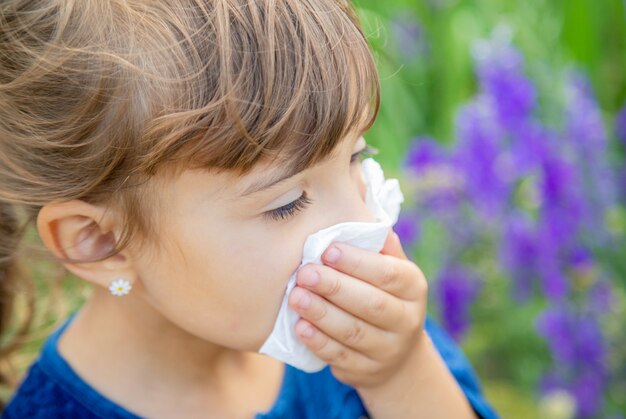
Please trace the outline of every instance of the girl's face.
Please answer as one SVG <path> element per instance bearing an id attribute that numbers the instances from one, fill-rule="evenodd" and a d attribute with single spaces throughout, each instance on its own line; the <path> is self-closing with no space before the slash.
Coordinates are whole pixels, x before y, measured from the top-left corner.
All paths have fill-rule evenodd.
<path id="1" fill-rule="evenodd" d="M 354 135 L 345 138 L 325 161 L 266 189 L 250 192 L 250 188 L 274 179 L 280 172 L 280 167 L 258 167 L 246 177 L 238 178 L 230 174 L 217 174 L 204 171 L 187 171 L 163 187 L 161 229 L 159 236 L 161 250 L 153 254 L 139 254 L 136 266 L 141 284 L 152 305 L 173 323 L 193 334 L 211 342 L 240 350 L 257 351 L 270 334 L 289 279 L 301 262 L 304 242 L 308 235 L 335 224 L 350 221 L 377 222 L 376 218 L 365 205 L 366 185 L 361 175 L 359 152 L 366 147 L 365 138 Z"/>

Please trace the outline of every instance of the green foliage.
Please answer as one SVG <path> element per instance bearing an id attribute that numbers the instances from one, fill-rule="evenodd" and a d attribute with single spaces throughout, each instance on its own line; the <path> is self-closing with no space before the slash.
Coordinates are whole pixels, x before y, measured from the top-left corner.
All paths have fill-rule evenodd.
<path id="1" fill-rule="evenodd" d="M 470 55 L 472 42 L 478 38 L 488 36 L 498 25 L 505 24 L 513 29 L 514 41 L 527 58 L 531 75 L 543 92 L 551 90 L 541 88 L 555 82 L 551 77 L 559 77 L 546 69 L 561 69 L 574 64 L 588 73 L 602 109 L 613 114 L 626 100 L 626 13 L 623 0 L 594 1 L 590 0 L 533 0 L 518 2 L 503 0 L 394 0 L 382 2 L 373 0 L 360 0 L 355 2 L 359 8 L 365 29 L 378 60 L 381 82 L 382 101 L 379 117 L 369 133 L 368 140 L 385 152 L 379 157 L 382 163 L 397 167 L 410 140 L 415 135 L 429 135 L 447 142 L 452 139 L 454 131 L 453 121 L 457 107 L 475 92 L 476 87 Z M 391 22 L 399 16 L 412 19 L 420 26 L 424 52 L 405 58 L 394 37 Z"/>

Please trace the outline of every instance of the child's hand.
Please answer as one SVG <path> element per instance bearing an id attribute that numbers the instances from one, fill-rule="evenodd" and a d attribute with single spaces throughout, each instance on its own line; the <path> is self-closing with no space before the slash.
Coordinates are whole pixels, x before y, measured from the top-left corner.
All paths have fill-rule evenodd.
<path id="1" fill-rule="evenodd" d="M 290 295 L 289 303 L 302 317 L 296 326 L 296 332 L 302 341 L 320 358 L 330 364 L 334 374 L 339 380 L 356 388 L 376 387 L 384 383 L 402 369 L 410 355 L 422 341 L 427 299 L 427 282 L 420 269 L 406 257 L 397 235 L 391 229 L 381 253 L 376 253 L 342 243 L 335 243 L 326 250 L 322 259 L 326 265 L 309 264 L 301 268 L 297 275 L 297 286 Z M 331 263 L 329 251 L 335 247 L 341 251 L 339 259 Z M 315 272 L 320 274 L 315 280 Z"/>

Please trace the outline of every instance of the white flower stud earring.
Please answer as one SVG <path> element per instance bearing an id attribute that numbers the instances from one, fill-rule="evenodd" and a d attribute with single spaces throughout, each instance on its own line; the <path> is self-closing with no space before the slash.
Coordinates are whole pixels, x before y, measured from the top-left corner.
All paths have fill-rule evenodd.
<path id="1" fill-rule="evenodd" d="M 109 287 L 109 291 L 114 295 L 118 296 L 122 296 L 128 294 L 132 287 L 129 281 L 123 278 L 119 278 L 114 280 Z"/>

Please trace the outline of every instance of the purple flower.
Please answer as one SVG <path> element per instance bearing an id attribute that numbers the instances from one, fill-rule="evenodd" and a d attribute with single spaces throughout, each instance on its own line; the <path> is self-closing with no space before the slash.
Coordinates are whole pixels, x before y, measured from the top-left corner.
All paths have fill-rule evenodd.
<path id="1" fill-rule="evenodd" d="M 617 178 L 618 190 L 620 202 L 626 202 L 626 164 L 623 164 L 617 171 L 616 180 Z"/>
<path id="2" fill-rule="evenodd" d="M 478 294 L 480 288 L 480 284 L 473 274 L 466 269 L 461 267 L 450 267 L 441 274 L 436 282 L 436 295 L 442 319 L 443 325 L 453 338 L 459 341 L 470 325 L 469 312 L 472 303 Z"/>
<path id="3" fill-rule="evenodd" d="M 510 146 L 511 152 L 515 159 L 515 164 L 516 176 L 519 177 L 531 175 L 537 171 L 546 157 L 554 153 L 554 149 L 553 145 L 557 136 L 536 122 L 530 121 L 518 127 L 516 131 L 511 137 L 512 140 Z"/>
<path id="4" fill-rule="evenodd" d="M 505 44 L 493 41 L 484 41 L 474 50 L 474 54 L 481 90 L 488 100 L 493 101 L 493 106 L 496 111 L 498 120 L 502 126 L 509 130 L 513 130 L 529 118 L 536 102 L 536 94 L 534 85 L 524 74 L 523 70 L 524 60 L 520 52 L 509 44 Z"/>
<path id="5" fill-rule="evenodd" d="M 598 280 L 598 275 L 596 272 L 596 266 L 593 255 L 585 246 L 579 244 L 572 247 L 572 248 L 569 252 L 569 273 L 572 281 L 579 290 L 585 290 L 589 298 L 591 289 L 591 285 Z"/>
<path id="6" fill-rule="evenodd" d="M 531 296 L 532 284 L 532 280 L 537 277 L 537 271 L 536 264 L 540 250 L 536 242 L 535 231 L 530 220 L 523 216 L 518 214 L 516 217 L 512 217 L 506 226 L 502 240 L 502 245 L 500 257 L 502 264 L 506 269 L 513 279 L 514 285 L 513 289 L 515 298 L 519 301 L 525 301 Z"/>
<path id="7" fill-rule="evenodd" d="M 409 215 L 405 213 L 401 213 L 399 216 L 397 221 L 393 228 L 398 235 L 405 249 L 410 247 L 418 240 L 419 236 L 419 224 L 415 216 Z"/>
<path id="8" fill-rule="evenodd" d="M 502 143 L 503 133 L 494 121 L 492 110 L 483 102 L 477 101 L 462 108 L 456 118 L 458 144 L 453 157 L 455 165 L 464 178 L 466 191 L 475 206 L 489 217 L 502 212 L 511 191 L 513 176 L 503 176 L 501 163 L 503 158 Z"/>
<path id="9" fill-rule="evenodd" d="M 557 263 L 547 263 L 542 267 L 541 278 L 541 283 L 543 292 L 548 298 L 554 302 L 558 301 L 566 296 L 569 289 L 568 279 L 560 268 Z"/>
<path id="10" fill-rule="evenodd" d="M 573 377 L 567 376 L 554 369 L 544 375 L 539 386 L 542 393 L 546 394 L 558 390 L 565 390 L 572 395 L 576 405 L 576 417 L 581 418 L 587 418 L 596 417 L 601 410 L 604 401 L 603 397 L 603 393 L 606 387 L 604 375 L 596 373 L 591 370 L 586 370 L 579 375 Z"/>
<path id="11" fill-rule="evenodd" d="M 403 165 L 405 170 L 413 171 L 417 174 L 421 174 L 432 166 L 449 163 L 446 154 L 447 154 L 438 142 L 429 137 L 420 137 L 413 139 L 405 157 Z"/>
<path id="12" fill-rule="evenodd" d="M 605 278 L 601 278 L 591 287 L 587 294 L 588 308 L 594 315 L 603 315 L 609 312 L 613 309 L 615 303 L 613 289 L 611 283 Z"/>
<path id="13" fill-rule="evenodd" d="M 578 246 L 571 252 L 570 259 L 570 264 L 575 270 L 579 270 L 583 271 L 588 269 L 593 263 L 593 256 L 591 252 L 586 247 L 582 246 Z"/>
<path id="14" fill-rule="evenodd" d="M 545 338 L 554 357 L 562 366 L 566 366 L 574 371 L 583 368 L 596 369 L 600 371 L 605 369 L 605 353 L 604 340 L 598 322 L 593 316 L 579 314 L 566 306 L 550 307 L 537 318 L 537 329 L 539 334 Z"/>
<path id="15" fill-rule="evenodd" d="M 536 225 L 527 217 L 518 212 L 511 215 L 505 227 L 501 242 L 500 261 L 514 282 L 514 297 L 519 301 L 525 301 L 530 297 L 534 282 L 538 281 L 545 296 L 554 301 L 558 301 L 565 297 L 569 289 L 568 279 L 564 274 L 564 267 L 558 243 L 548 229 L 543 229 Z"/>
<path id="16" fill-rule="evenodd" d="M 588 417 L 595 416 L 601 409 L 603 402 L 603 395 L 605 387 L 605 379 L 602 374 L 599 374 L 595 371 L 587 370 L 581 374 L 571 385 L 572 391 L 576 398 L 578 410 L 577 411 L 579 417 Z"/>
<path id="17" fill-rule="evenodd" d="M 576 167 L 576 172 L 580 174 L 576 184 L 585 202 L 585 225 L 597 225 L 604 217 L 606 208 L 613 206 L 617 200 L 617 193 L 614 170 L 610 164 L 607 133 L 604 126 L 602 114 L 587 78 L 580 73 L 571 71 L 567 78 L 566 89 L 567 102 L 565 112 L 565 130 L 561 143 L 562 147 L 557 151 L 570 156 L 570 160 Z M 608 236 L 604 230 L 592 228 L 587 231 L 588 235 L 600 245 L 606 242 Z"/>
<path id="18" fill-rule="evenodd" d="M 572 71 L 568 74 L 566 88 L 567 103 L 565 111 L 566 129 L 564 140 L 570 143 L 570 151 L 577 151 L 580 156 L 588 160 L 591 158 L 593 162 L 603 157 L 606 150 L 607 140 L 607 135 L 604 127 L 602 115 L 587 78 L 580 73 Z"/>
<path id="19" fill-rule="evenodd" d="M 604 392 L 616 381 L 623 382 L 624 370 L 609 374 L 608 363 L 612 343 L 602 333 L 603 316 L 611 315 L 616 303 L 610 278 L 603 269 L 603 260 L 589 250 L 620 246 L 618 228 L 611 230 L 603 227 L 618 204 L 617 191 L 620 187 L 626 200 L 626 164 L 619 173 L 612 165 L 602 113 L 588 81 L 581 73 L 570 72 L 563 85 L 565 94 L 560 121 L 550 127 L 538 118 L 543 110 L 538 104 L 535 85 L 525 76 L 523 55 L 511 45 L 510 36 L 500 30 L 491 40 L 477 44 L 474 51 L 479 90 L 475 97 L 458 111 L 455 121 L 457 141 L 449 151 L 432 138 L 418 138 L 412 142 L 403 165 L 415 187 L 416 211 L 425 228 L 435 225 L 443 238 L 435 247 L 442 246 L 443 270 L 433 285 L 434 301 L 445 327 L 456 340 L 460 340 L 470 324 L 470 309 L 482 283 L 460 260 L 480 263 L 498 253 L 498 274 L 503 271 L 512 282 L 513 299 L 522 303 L 533 297 L 548 307 L 536 320 L 536 332 L 544 338 L 553 359 L 552 367 L 543 377 L 541 387 L 544 391 L 563 389 L 576 400 L 578 417 L 593 417 L 604 414 Z M 615 118 L 615 135 L 626 145 L 626 105 Z M 408 243 L 416 219 L 398 221 Z M 620 185 L 615 180 L 622 175 Z"/>
<path id="20" fill-rule="evenodd" d="M 551 235 L 557 246 L 565 245 L 572 243 L 572 239 L 577 237 L 580 226 L 586 211 L 586 201 L 580 188 L 581 180 L 574 165 L 560 158 L 556 155 L 545 156 L 542 166 L 541 190 L 542 214 L 542 228 L 546 229 Z"/>
<path id="21" fill-rule="evenodd" d="M 441 215 L 455 210 L 459 203 L 462 191 L 462 179 L 456 169 L 451 163 L 448 154 L 439 143 L 428 137 L 418 137 L 412 141 L 406 156 L 402 164 L 405 171 L 409 173 L 414 179 L 418 203 L 422 210 L 433 214 L 437 213 Z"/>
<path id="22" fill-rule="evenodd" d="M 575 191 L 571 186 L 576 186 L 578 179 L 576 175 L 576 171 L 573 165 L 560 158 L 556 155 L 545 156 L 542 166 L 543 173 L 542 174 L 541 190 L 544 204 L 551 210 L 561 209 L 565 207 L 575 206 L 576 202 L 572 202 L 572 195 L 575 195 Z"/>
<path id="23" fill-rule="evenodd" d="M 590 417 L 596 415 L 602 407 L 604 401 L 603 396 L 608 377 L 608 371 L 606 363 L 606 349 L 598 321 L 589 313 L 579 313 L 568 307 L 563 306 L 549 308 L 537 319 L 537 330 L 546 340 L 556 364 L 549 373 L 545 375 L 541 387 L 544 392 L 559 388 L 567 389 L 574 397 L 577 403 L 577 417 Z"/>
<path id="24" fill-rule="evenodd" d="M 575 347 L 572 343 L 573 338 L 572 333 L 573 322 L 570 317 L 568 312 L 558 310 L 554 308 L 550 308 L 537 318 L 537 330 L 539 334 L 545 338 L 549 345 L 554 358 L 561 360 L 566 363 L 570 364 L 576 361 Z"/>

